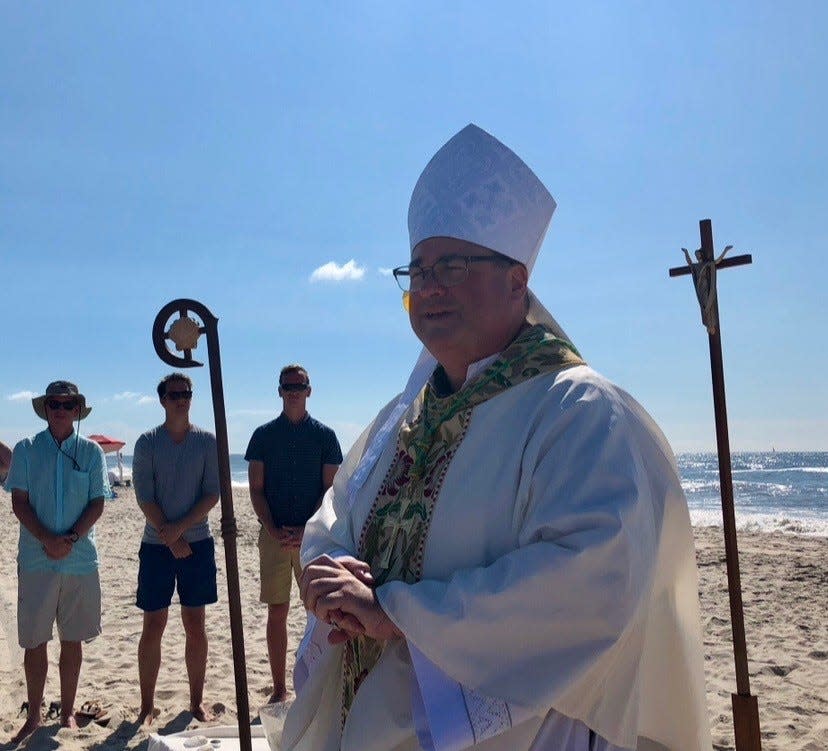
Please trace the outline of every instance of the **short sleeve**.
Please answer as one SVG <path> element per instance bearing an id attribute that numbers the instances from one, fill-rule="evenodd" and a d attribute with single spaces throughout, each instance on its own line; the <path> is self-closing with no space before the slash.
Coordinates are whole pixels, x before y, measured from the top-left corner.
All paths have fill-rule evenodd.
<path id="1" fill-rule="evenodd" d="M 340 445 L 334 431 L 327 427 L 324 432 L 322 459 L 323 464 L 330 465 L 341 465 L 343 458 Z"/>
<path id="2" fill-rule="evenodd" d="M 91 500 L 103 497 L 109 499 L 114 497 L 110 488 L 103 450 L 97 445 L 92 445 L 92 455 L 89 468 L 89 489 L 88 500 Z"/>
<path id="3" fill-rule="evenodd" d="M 218 466 L 217 443 L 215 436 L 207 432 L 205 435 L 205 466 L 202 484 L 202 495 L 220 495 L 220 487 Z"/>
<path id="4" fill-rule="evenodd" d="M 265 459 L 263 447 L 262 432 L 262 428 L 257 428 L 251 436 L 244 458 L 247 461 L 264 461 Z"/>
<path id="5" fill-rule="evenodd" d="M 27 443 L 25 440 L 17 443 L 13 450 L 11 465 L 9 471 L 4 487 L 9 492 L 16 489 L 29 492 L 28 473 L 28 460 Z"/>
<path id="6" fill-rule="evenodd" d="M 132 480 L 136 496 L 139 503 L 155 503 L 152 454 L 152 449 L 149 438 L 145 434 L 140 436 L 136 442 L 134 450 L 132 472 Z"/>

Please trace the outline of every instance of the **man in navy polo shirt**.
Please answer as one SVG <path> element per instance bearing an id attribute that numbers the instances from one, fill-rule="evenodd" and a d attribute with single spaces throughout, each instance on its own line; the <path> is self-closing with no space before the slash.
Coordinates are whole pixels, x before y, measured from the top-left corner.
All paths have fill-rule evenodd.
<path id="1" fill-rule="evenodd" d="M 297 581 L 300 574 L 299 551 L 305 524 L 319 506 L 323 495 L 330 487 L 342 457 L 340 446 L 333 430 L 311 417 L 306 410 L 306 401 L 311 392 L 308 373 L 301 365 L 286 365 L 280 372 L 278 393 L 284 403 L 280 417 L 254 430 L 245 455 L 249 465 L 249 483 L 252 504 L 261 524 L 259 539 L 261 586 L 260 600 L 269 606 L 266 635 L 273 685 L 270 704 L 287 699 L 286 679 L 287 621 L 291 587 L 291 570 Z"/>

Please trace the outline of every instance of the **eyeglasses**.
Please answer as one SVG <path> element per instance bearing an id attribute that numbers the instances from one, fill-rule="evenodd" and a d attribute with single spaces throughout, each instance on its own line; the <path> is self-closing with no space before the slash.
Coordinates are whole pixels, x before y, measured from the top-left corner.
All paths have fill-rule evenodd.
<path id="1" fill-rule="evenodd" d="M 431 275 L 436 283 L 444 287 L 453 287 L 461 284 L 468 278 L 469 264 L 477 262 L 490 262 L 502 264 L 513 265 L 518 262 L 500 255 L 488 256 L 477 256 L 449 255 L 440 259 L 430 266 L 424 266 L 416 263 L 395 268 L 392 272 L 400 288 L 404 291 L 417 291 L 423 288 L 427 274 Z"/>
<path id="2" fill-rule="evenodd" d="M 279 388 L 283 391 L 288 392 L 301 392 L 305 391 L 309 388 L 309 384 L 295 383 L 286 383 L 284 384 L 280 384 Z"/>
<path id="3" fill-rule="evenodd" d="M 173 390 L 165 393 L 165 397 L 175 401 L 182 399 L 190 400 L 193 395 L 193 390 Z"/>
<path id="4" fill-rule="evenodd" d="M 51 409 L 56 411 L 59 410 L 72 411 L 76 409 L 79 403 L 75 400 L 65 401 L 59 401 L 51 399 L 46 401 L 47 406 Z"/>

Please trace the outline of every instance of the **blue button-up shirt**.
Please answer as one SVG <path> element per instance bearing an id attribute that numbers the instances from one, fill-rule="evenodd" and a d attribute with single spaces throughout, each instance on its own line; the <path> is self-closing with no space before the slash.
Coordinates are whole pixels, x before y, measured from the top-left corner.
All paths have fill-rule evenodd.
<path id="1" fill-rule="evenodd" d="M 71 529 L 91 500 L 111 497 L 103 451 L 97 444 L 73 432 L 59 447 L 48 429 L 32 437 L 20 441 L 14 448 L 11 467 L 5 485 L 7 491 L 20 490 L 28 493 L 30 504 L 42 524 L 55 534 L 65 534 Z M 98 559 L 93 528 L 76 542 L 68 556 L 59 560 L 50 559 L 46 554 L 41 543 L 21 524 L 19 539 L 18 564 L 21 570 L 47 570 L 79 575 L 91 573 L 97 569 Z"/>

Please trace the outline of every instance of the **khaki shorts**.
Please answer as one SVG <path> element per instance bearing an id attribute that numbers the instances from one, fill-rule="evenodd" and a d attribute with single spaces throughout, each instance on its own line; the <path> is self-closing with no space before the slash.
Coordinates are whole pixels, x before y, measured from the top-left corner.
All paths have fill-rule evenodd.
<path id="1" fill-rule="evenodd" d="M 18 638 L 20 646 L 25 649 L 33 649 L 53 638 L 53 625 L 56 621 L 61 641 L 90 641 L 101 633 L 101 592 L 98 572 L 82 575 L 75 575 L 49 571 L 18 571 Z"/>
<path id="2" fill-rule="evenodd" d="M 261 602 L 274 605 L 288 603 L 290 599 L 291 585 L 291 570 L 298 586 L 301 569 L 298 548 L 283 548 L 262 526 L 259 533 L 258 545 L 260 557 L 260 579 L 261 583 L 260 598 Z"/>

